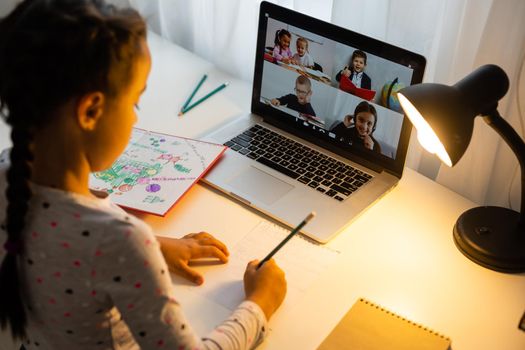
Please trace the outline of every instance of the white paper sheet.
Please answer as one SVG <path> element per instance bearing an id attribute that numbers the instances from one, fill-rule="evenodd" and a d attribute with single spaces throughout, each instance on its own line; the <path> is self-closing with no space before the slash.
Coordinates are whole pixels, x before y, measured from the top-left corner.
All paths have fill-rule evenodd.
<path id="1" fill-rule="evenodd" d="M 267 254 L 285 238 L 290 231 L 266 221 L 262 221 L 241 239 L 234 247 L 230 247 L 230 258 L 227 264 L 214 267 L 213 272 L 205 274 L 205 283 L 201 286 L 192 290 L 231 310 L 235 309 L 244 299 L 243 278 L 244 272 L 249 261 L 256 259 L 262 260 Z M 286 274 L 287 286 L 287 294 L 284 303 L 291 305 L 303 295 L 317 278 L 335 261 L 339 253 L 326 247 L 307 240 L 299 236 L 295 236 L 273 257 Z"/>

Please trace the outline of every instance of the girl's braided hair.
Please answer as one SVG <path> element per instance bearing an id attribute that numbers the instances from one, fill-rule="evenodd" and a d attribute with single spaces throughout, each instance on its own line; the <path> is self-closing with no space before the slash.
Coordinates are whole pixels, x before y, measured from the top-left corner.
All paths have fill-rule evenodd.
<path id="1" fill-rule="evenodd" d="M 0 324 L 3 330 L 9 325 L 14 338 L 24 339 L 27 318 L 19 276 L 20 255 L 24 253 L 24 244 L 22 236 L 31 195 L 30 181 L 33 156 L 32 144 L 35 133 L 50 122 L 58 108 L 75 98 L 94 91 L 100 91 L 111 97 L 116 96 L 121 88 L 130 82 L 130 75 L 134 59 L 140 53 L 140 41 L 146 37 L 146 26 L 140 15 L 132 9 L 118 9 L 100 0 L 24 0 L 8 16 L 0 20 L 0 114 L 11 127 L 12 148 L 10 154 L 10 166 L 7 173 L 7 187 L 6 194 L 7 204 L 6 221 L 3 226 L 8 234 L 4 247 L 7 252 L 0 268 Z"/>

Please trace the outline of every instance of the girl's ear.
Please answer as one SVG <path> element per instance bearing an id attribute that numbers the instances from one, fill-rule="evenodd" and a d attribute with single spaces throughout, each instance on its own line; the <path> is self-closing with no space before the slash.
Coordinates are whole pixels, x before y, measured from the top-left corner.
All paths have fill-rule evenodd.
<path id="1" fill-rule="evenodd" d="M 99 92 L 93 92 L 84 95 L 78 100 L 76 108 L 76 117 L 81 129 L 87 131 L 91 131 L 95 129 L 98 122 L 102 116 L 104 112 L 105 102 L 105 97 L 103 93 Z"/>

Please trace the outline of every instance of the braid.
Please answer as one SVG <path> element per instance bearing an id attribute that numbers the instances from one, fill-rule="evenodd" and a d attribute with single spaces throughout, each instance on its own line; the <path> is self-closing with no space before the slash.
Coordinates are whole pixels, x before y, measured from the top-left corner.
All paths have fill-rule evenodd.
<path id="1" fill-rule="evenodd" d="M 11 137 L 13 144 L 10 156 L 11 162 L 7 175 L 7 188 L 5 194 L 7 205 L 5 227 L 8 235 L 4 247 L 7 253 L 0 267 L 0 329 L 10 326 L 13 337 L 23 339 L 26 334 L 27 315 L 24 307 L 19 270 L 19 255 L 24 252 L 23 234 L 32 193 L 30 185 L 33 155 L 31 149 L 35 133 L 50 123 L 58 109 L 67 102 L 94 91 L 100 91 L 111 97 L 117 95 L 122 87 L 129 83 L 133 63 L 140 50 L 141 41 L 146 35 L 146 26 L 139 13 L 130 9 L 118 9 L 100 0 L 24 0 L 8 16 L 0 19 L 0 114 L 12 128 Z"/>
<path id="2" fill-rule="evenodd" d="M 275 34 L 274 43 L 275 45 L 279 45 L 280 33 L 281 30 L 277 30 Z"/>
<path id="3" fill-rule="evenodd" d="M 6 230 L 7 234 L 7 242 L 5 246 L 7 253 L 0 268 L 0 288 L 0 309 L 0 324 L 4 329 L 9 322 L 13 338 L 24 338 L 27 319 L 20 290 L 20 281 L 18 271 L 18 261 L 17 257 L 23 250 L 22 231 L 25 225 L 25 218 L 28 208 L 28 202 L 31 197 L 31 192 L 29 181 L 31 174 L 31 168 L 32 154 L 30 148 L 33 136 L 31 132 L 14 126 L 11 133 L 13 145 L 10 155 L 11 164 L 7 174 L 8 185 L 5 193 L 8 201 Z"/>

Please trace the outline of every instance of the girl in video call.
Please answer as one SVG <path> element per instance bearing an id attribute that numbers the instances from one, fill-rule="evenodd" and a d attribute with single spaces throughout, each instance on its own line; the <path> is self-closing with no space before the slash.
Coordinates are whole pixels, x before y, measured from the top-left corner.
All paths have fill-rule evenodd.
<path id="1" fill-rule="evenodd" d="M 294 64 L 303 66 L 309 68 L 313 68 L 314 62 L 308 51 L 308 40 L 302 37 L 298 37 L 296 41 L 296 46 L 297 52 L 293 56 L 292 61 Z"/>
<path id="2" fill-rule="evenodd" d="M 375 107 L 366 101 L 361 101 L 356 107 L 353 115 L 346 115 L 344 119 L 330 130 L 335 133 L 337 139 L 343 138 L 343 141 L 352 142 L 353 146 L 363 147 L 374 152 L 381 153 L 381 146 L 373 136 L 373 132 L 375 131 L 378 121 Z"/>
<path id="3" fill-rule="evenodd" d="M 276 60 L 287 64 L 291 62 L 292 56 L 292 52 L 290 48 L 291 38 L 291 33 L 285 29 L 281 29 L 276 31 L 274 42 L 275 45 L 273 51 L 273 56 Z"/>

